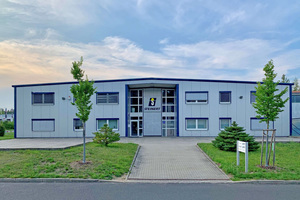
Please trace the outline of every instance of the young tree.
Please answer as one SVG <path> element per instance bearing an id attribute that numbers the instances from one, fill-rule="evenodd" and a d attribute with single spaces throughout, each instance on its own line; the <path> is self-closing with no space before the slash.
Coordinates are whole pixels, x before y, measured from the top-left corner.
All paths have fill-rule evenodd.
<path id="1" fill-rule="evenodd" d="M 285 104 L 289 99 L 289 98 L 282 100 L 282 96 L 286 93 L 287 93 L 288 89 L 287 87 L 283 90 L 277 94 L 274 94 L 279 90 L 276 88 L 279 82 L 280 81 L 274 82 L 274 78 L 275 79 L 277 74 L 274 73 L 274 67 L 273 62 L 271 59 L 265 66 L 263 70 L 265 71 L 265 78 L 263 78 L 263 84 L 259 83 L 258 84 L 256 88 L 256 94 L 255 92 L 256 100 L 257 101 L 252 104 L 256 110 L 257 116 L 255 116 L 259 119 L 261 119 L 260 122 L 266 122 L 268 130 L 269 128 L 270 121 L 274 121 L 278 118 L 278 114 L 283 111 Z"/>
<path id="2" fill-rule="evenodd" d="M 294 82 L 293 91 L 300 91 L 300 88 L 299 83 L 297 78 L 295 76 Z"/>
<path id="3" fill-rule="evenodd" d="M 290 83 L 290 81 L 286 76 L 284 73 L 281 78 L 281 83 Z"/>
<path id="4" fill-rule="evenodd" d="M 256 98 L 256 102 L 252 104 L 255 109 L 257 114 L 256 118 L 260 119 L 260 123 L 265 121 L 267 125 L 266 144 L 266 167 L 268 166 L 271 153 L 271 151 L 268 155 L 268 136 L 270 120 L 274 122 L 278 117 L 278 114 L 283 111 L 285 104 L 289 99 L 289 97 L 282 101 L 282 97 L 288 90 L 287 86 L 282 92 L 278 92 L 277 86 L 280 81 L 274 82 L 277 74 L 274 71 L 274 67 L 273 62 L 271 59 L 265 66 L 263 70 L 265 71 L 265 78 L 263 78 L 263 83 L 258 83 L 255 94 Z M 274 130 L 271 139 L 272 144 L 275 140 L 275 132 Z M 263 148 L 263 141 L 262 139 L 261 162 L 262 166 Z M 275 162 L 275 155 L 273 151 L 273 166 Z M 264 139 L 264 132 L 263 137 Z M 274 147 L 275 149 L 275 144 Z"/>
<path id="5" fill-rule="evenodd" d="M 82 122 L 83 124 L 83 163 L 85 163 L 85 147 L 86 125 L 86 121 L 88 120 L 90 112 L 92 108 L 92 104 L 90 99 L 93 94 L 94 94 L 96 90 L 97 89 L 93 87 L 94 82 L 93 81 L 89 81 L 87 75 L 85 80 L 83 80 L 84 72 L 80 67 L 81 67 L 83 62 L 83 58 L 81 56 L 81 60 L 77 62 L 76 61 L 72 62 L 73 66 L 71 69 L 71 74 L 72 74 L 74 79 L 75 79 L 80 83 L 72 85 L 70 90 L 75 100 L 74 104 L 72 101 L 72 105 L 76 105 L 78 112 L 76 115 Z"/>

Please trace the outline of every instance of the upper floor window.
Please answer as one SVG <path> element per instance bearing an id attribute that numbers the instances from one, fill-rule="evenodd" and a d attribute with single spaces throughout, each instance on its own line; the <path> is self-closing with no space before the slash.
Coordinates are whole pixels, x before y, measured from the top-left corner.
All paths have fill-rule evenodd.
<path id="1" fill-rule="evenodd" d="M 220 91 L 219 94 L 219 102 L 222 103 L 231 103 L 231 91 Z"/>
<path id="2" fill-rule="evenodd" d="M 32 104 L 52 104 L 53 106 L 54 102 L 54 92 L 33 92 L 32 95 Z"/>
<path id="3" fill-rule="evenodd" d="M 118 104 L 119 102 L 119 93 L 117 92 L 99 92 L 101 93 L 97 93 L 96 98 L 96 103 L 99 104 Z"/>
<path id="4" fill-rule="evenodd" d="M 251 91 L 250 94 L 250 103 L 252 103 L 256 101 L 256 95 L 255 97 L 256 91 Z"/>
<path id="5" fill-rule="evenodd" d="M 200 91 L 198 92 L 186 92 L 186 103 L 206 103 L 207 105 L 208 101 L 208 92 L 206 91 L 200 92 Z"/>

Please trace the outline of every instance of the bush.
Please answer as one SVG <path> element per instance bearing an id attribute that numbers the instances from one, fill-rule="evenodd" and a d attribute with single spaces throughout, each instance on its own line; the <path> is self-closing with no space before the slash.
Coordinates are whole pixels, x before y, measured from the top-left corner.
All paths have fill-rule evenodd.
<path id="1" fill-rule="evenodd" d="M 248 150 L 250 151 L 254 151 L 258 149 L 260 147 L 259 146 L 258 142 L 255 141 L 253 136 L 249 136 L 248 134 L 244 132 L 246 130 L 242 127 L 239 127 L 237 123 L 234 121 L 230 127 L 226 127 L 225 130 L 221 131 L 215 139 L 216 140 L 212 141 L 213 145 L 221 150 L 228 151 L 236 151 L 236 146 L 237 140 L 248 142 Z"/>
<path id="2" fill-rule="evenodd" d="M 3 137 L 5 134 L 5 128 L 3 124 L 3 123 L 0 122 L 0 137 Z"/>
<path id="3" fill-rule="evenodd" d="M 4 121 L 3 124 L 6 130 L 9 130 L 14 129 L 14 122 L 6 121 Z"/>
<path id="4" fill-rule="evenodd" d="M 105 123 L 103 127 L 101 127 L 100 131 L 93 133 L 95 136 L 93 140 L 93 142 L 103 144 L 106 146 L 109 144 L 120 140 L 120 136 L 119 133 L 116 133 L 106 124 Z"/>

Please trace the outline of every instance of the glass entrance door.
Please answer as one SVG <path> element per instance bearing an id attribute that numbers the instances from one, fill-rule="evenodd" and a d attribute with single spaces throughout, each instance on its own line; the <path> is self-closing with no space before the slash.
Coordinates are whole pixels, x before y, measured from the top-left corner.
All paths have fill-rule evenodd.
<path id="1" fill-rule="evenodd" d="M 142 137 L 143 133 L 143 128 L 142 121 L 143 123 L 142 119 L 140 120 L 131 120 L 130 123 L 130 136 L 133 137 Z"/>

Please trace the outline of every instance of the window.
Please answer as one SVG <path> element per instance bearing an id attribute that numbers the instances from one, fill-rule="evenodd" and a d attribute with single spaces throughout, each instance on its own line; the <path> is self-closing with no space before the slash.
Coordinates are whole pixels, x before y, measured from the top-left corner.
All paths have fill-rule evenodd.
<path id="1" fill-rule="evenodd" d="M 166 112 L 173 113 L 175 112 L 175 100 L 176 102 L 175 94 L 175 90 L 169 89 L 163 89 L 162 92 L 162 112 Z"/>
<path id="2" fill-rule="evenodd" d="M 267 129 L 267 125 L 266 122 L 263 122 L 259 123 L 260 119 L 255 118 L 251 118 L 250 125 L 250 129 L 253 130 L 260 130 Z M 269 125 L 269 129 L 274 129 L 274 125 L 273 121 L 270 121 Z"/>
<path id="3" fill-rule="evenodd" d="M 33 106 L 35 104 L 52 104 L 53 106 L 54 102 L 54 92 L 49 92 L 45 93 L 41 92 L 35 92 L 37 93 L 32 93 L 32 102 Z"/>
<path id="4" fill-rule="evenodd" d="M 226 128 L 224 127 L 229 127 L 231 124 L 231 118 L 220 118 L 220 130 L 224 130 Z"/>
<path id="5" fill-rule="evenodd" d="M 229 91 L 220 91 L 219 95 L 219 99 L 220 103 L 231 103 L 231 92 Z"/>
<path id="6" fill-rule="evenodd" d="M 97 93 L 96 98 L 96 103 L 99 104 L 105 104 L 109 103 L 114 104 L 118 104 L 119 102 L 119 93 L 116 92 L 112 93 L 104 93 L 100 92 L 102 93 Z"/>
<path id="7" fill-rule="evenodd" d="M 206 103 L 207 105 L 208 101 L 208 92 L 206 91 L 204 92 L 186 92 L 186 103 Z"/>
<path id="8" fill-rule="evenodd" d="M 292 103 L 300 103 L 300 95 L 292 95 Z"/>
<path id="9" fill-rule="evenodd" d="M 32 119 L 32 131 L 37 132 L 54 132 L 55 130 L 55 120 L 53 119 Z"/>
<path id="10" fill-rule="evenodd" d="M 141 89 L 135 89 L 130 91 L 130 112 L 133 113 L 139 113 L 143 112 L 143 90 Z"/>
<path id="11" fill-rule="evenodd" d="M 83 122 L 79 119 L 73 119 L 73 129 L 76 131 L 82 131 L 83 129 Z"/>
<path id="12" fill-rule="evenodd" d="M 250 94 L 250 103 L 252 103 L 256 101 L 256 95 L 255 97 L 256 91 L 251 91 Z"/>
<path id="13" fill-rule="evenodd" d="M 208 119 L 206 118 L 187 118 L 186 121 L 186 130 L 208 130 Z"/>
<path id="14" fill-rule="evenodd" d="M 103 128 L 104 124 L 108 124 L 108 126 L 114 130 L 118 130 L 118 125 L 119 119 L 97 119 L 97 130 L 100 130 L 102 126 Z"/>

